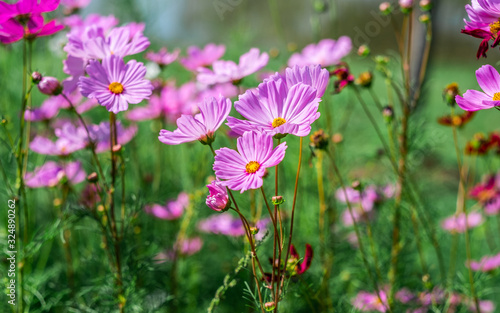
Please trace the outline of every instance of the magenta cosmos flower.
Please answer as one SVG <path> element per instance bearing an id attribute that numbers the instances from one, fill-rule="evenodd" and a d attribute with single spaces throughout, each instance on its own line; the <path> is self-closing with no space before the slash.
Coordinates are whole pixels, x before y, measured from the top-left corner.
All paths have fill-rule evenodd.
<path id="1" fill-rule="evenodd" d="M 294 266 L 290 269 L 292 276 L 296 275 L 300 275 L 308 270 L 312 262 L 313 254 L 313 250 L 310 244 L 307 243 L 305 246 L 305 254 L 301 262 L 299 264 L 300 256 L 292 243 L 290 249 L 290 257 L 287 262 L 288 264 Z"/>
<path id="2" fill-rule="evenodd" d="M 146 69 L 143 64 L 134 60 L 130 60 L 125 66 L 123 59 L 112 54 L 110 57 L 103 59 L 102 64 L 98 61 L 92 59 L 86 69 L 90 77 L 81 77 L 79 82 L 81 94 L 89 98 L 94 98 L 109 111 L 115 113 L 127 110 L 129 103 L 136 104 L 145 99 L 148 99 L 152 92 L 153 86 L 150 81 L 143 79 L 146 73 Z"/>
<path id="3" fill-rule="evenodd" d="M 283 137 L 287 134 L 299 136 L 307 136 L 310 132 L 312 123 L 319 118 L 320 114 L 318 110 L 320 99 L 316 97 L 317 92 L 315 88 L 302 83 L 296 84 L 289 88 L 283 79 L 265 81 L 259 85 L 257 90 L 247 90 L 244 95 L 239 96 L 239 100 L 235 102 L 235 108 L 246 120 L 240 120 L 229 116 L 227 125 L 235 132 L 241 135 L 245 132 L 255 130 L 265 132 Z"/>
<path id="4" fill-rule="evenodd" d="M 160 219 L 167 220 L 174 220 L 180 218 L 189 204 L 189 197 L 187 193 L 183 192 L 178 195 L 177 200 L 172 200 L 168 201 L 166 205 L 164 206 L 158 204 L 148 205 L 144 208 L 145 212 L 154 216 Z"/>
<path id="5" fill-rule="evenodd" d="M 161 130 L 158 138 L 162 143 L 172 145 L 198 140 L 204 144 L 211 144 L 215 138 L 215 132 L 221 125 L 227 117 L 231 109 L 231 101 L 223 97 L 219 97 L 218 99 L 211 97 L 213 98 L 205 98 L 203 102 L 199 104 L 200 113 L 194 116 L 190 115 L 182 115 L 177 121 L 178 128 L 172 132 L 167 130 Z"/>
<path id="6" fill-rule="evenodd" d="M 16 19 L 12 18 L 0 23 L 0 42 L 6 44 L 12 43 L 20 40 L 24 38 L 28 40 L 33 40 L 38 37 L 47 36 L 51 35 L 63 29 L 65 27 L 59 24 L 53 20 L 45 24 L 44 18 L 40 15 L 33 15 L 30 19 L 26 26 L 26 27 L 18 22 Z"/>
<path id="7" fill-rule="evenodd" d="M 209 194 L 206 200 L 206 205 L 211 209 L 218 212 L 222 212 L 228 210 L 231 204 L 228 196 L 227 189 L 223 186 L 222 186 L 220 182 L 214 179 L 207 187 L 209 190 Z"/>
<path id="8" fill-rule="evenodd" d="M 477 81 L 483 92 L 472 90 L 467 90 L 462 96 L 455 96 L 456 103 L 464 110 L 469 111 L 475 111 L 485 109 L 489 109 L 500 105 L 500 75 L 492 65 L 484 65 L 476 71 L 476 75 Z"/>
<path id="9" fill-rule="evenodd" d="M 225 45 L 216 45 L 211 43 L 206 45 L 203 49 L 193 46 L 188 47 L 187 52 L 188 56 L 184 58 L 181 58 L 180 63 L 187 69 L 192 71 L 196 71 L 200 67 L 206 67 L 210 66 L 214 62 L 221 58 L 225 51 Z"/>
<path id="10" fill-rule="evenodd" d="M 470 197 L 478 201 L 484 208 L 485 214 L 490 215 L 494 215 L 500 213 L 500 172 L 495 175 L 489 175 L 484 178 L 482 182 L 473 187 L 469 194 Z"/>
<path id="11" fill-rule="evenodd" d="M 292 67 L 296 65 L 300 66 L 313 65 L 319 64 L 323 67 L 325 67 L 338 64 L 344 56 L 348 55 L 352 48 L 352 43 L 350 38 L 346 36 L 341 36 L 338 40 L 328 39 L 323 39 L 317 44 L 310 44 L 303 49 L 301 53 L 296 53 L 291 56 L 288 62 L 288 66 Z"/>
<path id="12" fill-rule="evenodd" d="M 450 217 L 445 219 L 442 223 L 442 227 L 443 229 L 453 233 L 455 232 L 460 233 L 464 233 L 466 229 L 473 228 L 483 223 L 483 219 L 482 215 L 478 212 L 471 212 L 467 214 L 467 221 L 466 218 L 465 213 L 461 213 L 457 215 L 454 215 Z"/>
<path id="13" fill-rule="evenodd" d="M 81 182 L 85 180 L 86 174 L 82 167 L 81 163 L 77 161 L 61 165 L 49 160 L 43 165 L 35 169 L 34 172 L 26 173 L 25 178 L 25 182 L 26 186 L 31 188 L 52 187 L 58 185 L 65 177 L 69 183 L 73 185 Z"/>
<path id="14" fill-rule="evenodd" d="M 226 61 L 222 60 L 216 61 L 212 64 L 212 70 L 205 68 L 198 68 L 199 73 L 196 79 L 201 83 L 209 85 L 231 82 L 236 83 L 245 77 L 254 73 L 263 68 L 268 62 L 269 57 L 267 53 L 260 54 L 259 48 L 252 48 L 249 52 L 242 55 L 239 60 L 239 65 L 232 61 Z"/>
<path id="15" fill-rule="evenodd" d="M 465 8 L 468 14 L 470 21 L 464 20 L 465 24 L 465 28 L 460 31 L 471 36 L 482 39 L 476 55 L 479 59 L 481 56 L 486 57 L 486 53 L 489 47 L 489 41 L 494 40 L 492 47 L 498 46 L 500 39 L 498 32 L 500 29 L 500 3 L 495 0 L 472 0 L 471 5 L 466 5 Z"/>
<path id="16" fill-rule="evenodd" d="M 216 151 L 215 161 L 213 167 L 217 178 L 221 180 L 221 185 L 225 186 L 233 190 L 238 190 L 242 193 L 247 190 L 260 188 L 263 184 L 263 178 L 266 168 L 275 166 L 283 160 L 287 146 L 285 142 L 273 149 L 273 139 L 271 135 L 266 133 L 251 132 L 247 132 L 237 139 L 237 144 L 238 152 L 228 148 L 222 148 Z"/>

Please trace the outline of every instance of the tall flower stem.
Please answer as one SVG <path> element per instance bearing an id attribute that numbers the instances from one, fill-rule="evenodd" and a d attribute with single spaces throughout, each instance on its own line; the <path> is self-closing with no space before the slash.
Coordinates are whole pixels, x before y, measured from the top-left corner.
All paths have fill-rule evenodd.
<path id="1" fill-rule="evenodd" d="M 353 225 L 357 239 L 359 249 L 361 253 L 362 259 L 368 275 L 372 283 L 378 299 L 381 303 L 385 305 L 380 296 L 380 290 L 378 286 L 377 282 L 371 271 L 361 237 L 360 231 L 356 220 L 353 217 Z M 349 213 L 352 217 L 354 216 L 353 211 L 352 205 L 348 199 L 346 188 L 343 179 L 337 166 L 334 158 L 327 149 L 327 153 L 331 160 L 332 166 L 336 175 L 338 179 L 345 198 Z M 390 306 L 385 308 L 390 312 L 392 312 L 392 308 Z"/>
<path id="2" fill-rule="evenodd" d="M 264 304 L 261 291 L 260 290 L 260 285 L 259 281 L 257 277 L 256 264 L 257 264 L 262 276 L 264 277 L 264 271 L 260 262 L 257 255 L 254 241 L 251 233 L 249 224 L 245 217 L 241 213 L 237 203 L 230 189 L 226 188 L 233 204 L 235 206 L 235 210 L 238 214 L 241 220 L 244 227 L 245 233 L 251 249 L 252 255 L 252 270 L 254 278 L 258 293 L 260 304 L 260 308 L 262 313 L 266 313 L 265 312 L 263 304 Z M 211 144 L 208 144 L 209 147 L 214 157 L 216 154 Z"/>
<path id="3" fill-rule="evenodd" d="M 83 126 L 86 132 L 88 139 L 93 158 L 99 173 L 100 177 L 100 178 L 103 182 L 106 189 L 107 190 L 109 190 L 108 183 L 107 185 L 106 179 L 96 152 L 95 149 L 95 145 L 91 137 L 91 135 L 87 125 L 81 114 L 77 111 L 72 102 L 63 92 L 62 94 L 63 98 L 67 101 L 70 106 L 72 110 L 75 114 L 80 122 Z"/>
<path id="4" fill-rule="evenodd" d="M 298 162 L 295 182 L 294 193 L 292 204 L 292 209 L 290 223 L 290 228 L 288 240 L 288 243 L 286 251 L 286 256 L 284 260 L 288 260 L 290 254 L 290 250 L 292 239 L 294 227 L 294 221 L 296 202 L 300 172 L 302 160 L 302 153 L 303 137 L 300 137 L 299 146 L 299 158 Z M 284 276 L 282 276 L 281 279 L 281 287 L 283 287 L 284 283 Z"/>
<path id="5" fill-rule="evenodd" d="M 462 164 L 460 156 L 460 150 L 458 144 L 458 138 L 456 126 L 452 126 L 455 149 L 457 156 L 457 163 L 460 176 L 459 179 L 459 186 L 462 192 L 458 194 L 462 196 L 461 203 L 461 210 L 465 216 L 465 237 L 466 255 L 466 259 L 468 271 L 469 282 L 471 294 L 474 300 L 475 306 L 477 313 L 480 313 L 479 301 L 475 290 L 473 273 L 470 265 L 471 261 L 470 236 L 468 228 L 468 215 L 466 201 L 466 177 L 462 171 L 463 164 Z M 453 119 L 454 112 L 453 108 L 451 114 Z"/>
<path id="6" fill-rule="evenodd" d="M 123 295 L 123 286 L 121 262 L 120 249 L 120 239 L 118 233 L 116 224 L 115 205 L 114 197 L 117 172 L 117 157 L 114 149 L 117 143 L 116 115 L 110 111 L 110 141 L 111 163 L 111 183 L 109 191 L 109 209 L 111 220 L 111 228 L 114 247 L 116 267 L 117 272 L 116 283 L 118 291 L 119 312 L 124 312 L 125 301 L 122 301 Z"/>

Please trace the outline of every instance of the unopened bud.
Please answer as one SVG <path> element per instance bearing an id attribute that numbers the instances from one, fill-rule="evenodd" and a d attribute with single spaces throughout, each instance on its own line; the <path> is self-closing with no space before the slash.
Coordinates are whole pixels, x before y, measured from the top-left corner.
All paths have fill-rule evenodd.
<path id="1" fill-rule="evenodd" d="M 430 22 L 430 15 L 426 13 L 424 14 L 423 14 L 419 16 L 419 20 L 420 22 L 425 24 Z"/>
<path id="2" fill-rule="evenodd" d="M 38 84 L 42 79 L 42 77 L 43 77 L 41 73 L 37 72 L 33 72 L 31 76 L 32 77 L 32 81 L 34 84 Z"/>
<path id="3" fill-rule="evenodd" d="M 382 114 L 386 123 L 388 123 L 392 122 L 394 115 L 394 108 L 393 110 L 392 106 L 385 106 L 383 109 Z"/>
<path id="4" fill-rule="evenodd" d="M 459 91 L 458 84 L 454 82 L 446 86 L 446 87 L 443 91 L 443 96 L 447 104 L 453 107 L 454 107 L 456 103 L 455 99 L 458 94 L 459 96 Z"/>
<path id="5" fill-rule="evenodd" d="M 362 190 L 362 185 L 360 181 L 356 180 L 352 182 L 351 187 L 356 190 L 358 191 Z"/>
<path id="6" fill-rule="evenodd" d="M 413 5 L 413 0 L 399 0 L 399 3 L 401 11 L 405 14 L 407 14 L 411 12 Z"/>
<path id="7" fill-rule="evenodd" d="M 314 10 L 319 13 L 323 13 L 327 11 L 328 8 L 327 5 L 326 1 L 320 0 L 315 0 L 313 6 L 314 4 Z"/>
<path id="8" fill-rule="evenodd" d="M 274 310 L 275 306 L 275 303 L 273 302 L 268 302 L 264 304 L 264 309 L 265 307 L 266 311 L 270 311 Z"/>
<path id="9" fill-rule="evenodd" d="M 250 227 L 250 231 L 252 235 L 256 235 L 259 231 L 259 228 L 257 227 Z"/>
<path id="10" fill-rule="evenodd" d="M 431 0 L 421 0 L 419 3 L 419 5 L 422 11 L 428 11 L 432 8 L 432 4 Z"/>
<path id="11" fill-rule="evenodd" d="M 54 77 L 48 77 L 44 76 L 39 82 L 38 84 L 38 88 L 42 93 L 47 95 L 54 96 L 61 94 L 63 88 L 59 81 Z"/>
<path id="12" fill-rule="evenodd" d="M 112 151 L 115 153 L 117 153 L 121 151 L 122 147 L 120 144 L 117 144 L 112 147 Z"/>
<path id="13" fill-rule="evenodd" d="M 98 176 L 96 172 L 94 172 L 90 174 L 87 177 L 87 181 L 93 183 L 97 182 L 98 180 Z"/>
<path id="14" fill-rule="evenodd" d="M 370 50 L 368 46 L 366 45 L 362 45 L 357 49 L 359 50 L 357 52 L 359 56 L 365 57 L 369 55 L 370 54 Z"/>
<path id="15" fill-rule="evenodd" d="M 374 59 L 377 64 L 377 65 L 384 66 L 388 64 L 389 62 L 389 58 L 386 56 L 380 55 L 376 55 Z"/>
<path id="16" fill-rule="evenodd" d="M 284 201 L 284 200 L 282 196 L 274 196 L 273 195 L 272 200 L 273 205 L 279 205 L 285 202 Z"/>
<path id="17" fill-rule="evenodd" d="M 373 79 L 373 74 L 370 72 L 362 72 L 355 81 L 356 84 L 361 86 L 364 87 L 370 87 Z"/>
<path id="18" fill-rule="evenodd" d="M 277 58 L 279 56 L 280 52 L 278 48 L 272 48 L 269 50 L 269 54 L 271 58 Z"/>
<path id="19" fill-rule="evenodd" d="M 384 15 L 388 15 L 392 12 L 392 8 L 390 3 L 388 2 L 382 2 L 379 6 L 379 8 L 380 12 Z"/>

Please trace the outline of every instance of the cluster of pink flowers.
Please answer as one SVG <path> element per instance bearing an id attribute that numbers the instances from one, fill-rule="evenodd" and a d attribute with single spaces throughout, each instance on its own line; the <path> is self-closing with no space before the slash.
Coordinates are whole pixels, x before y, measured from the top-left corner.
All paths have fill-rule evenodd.
<path id="1" fill-rule="evenodd" d="M 78 161 L 66 163 L 57 163 L 53 161 L 48 161 L 41 166 L 36 168 L 33 172 L 26 173 L 25 178 L 25 185 L 31 188 L 54 187 L 65 182 L 74 185 L 79 183 L 85 180 L 86 174 L 82 166 L 81 162 Z"/>
<path id="2" fill-rule="evenodd" d="M 500 268 L 500 253 L 497 254 L 493 256 L 487 256 L 483 257 L 480 261 L 471 261 L 469 267 L 474 271 L 490 272 L 498 268 Z"/>
<path id="3" fill-rule="evenodd" d="M 445 219 L 442 223 L 442 228 L 452 233 L 463 233 L 467 230 L 478 226 L 482 224 L 484 220 L 480 212 L 474 211 L 475 212 L 470 212 L 466 215 L 465 213 L 459 213 Z"/>

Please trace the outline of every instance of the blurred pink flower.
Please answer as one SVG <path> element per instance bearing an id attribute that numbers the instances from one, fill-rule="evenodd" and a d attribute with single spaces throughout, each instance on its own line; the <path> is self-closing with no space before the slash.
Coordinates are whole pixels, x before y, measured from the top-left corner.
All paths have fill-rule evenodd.
<path id="1" fill-rule="evenodd" d="M 477 200 L 484 208 L 484 210 L 487 215 L 494 215 L 500 213 L 500 172 L 495 175 L 486 175 L 482 182 L 473 187 L 469 194 L 470 198 Z"/>
<path id="2" fill-rule="evenodd" d="M 51 35 L 62 30 L 65 26 L 58 24 L 55 20 L 45 23 L 44 18 L 40 15 L 32 15 L 26 27 L 19 23 L 16 19 L 12 18 L 0 23 L 0 42 L 5 44 L 9 44 L 20 40 L 24 38 L 28 40 L 33 40 L 38 37 L 47 36 Z"/>
<path id="3" fill-rule="evenodd" d="M 164 206 L 157 204 L 147 205 L 144 209 L 145 212 L 154 216 L 160 219 L 168 220 L 172 220 L 180 218 L 189 204 L 189 197 L 187 193 L 183 192 L 178 195 L 176 200 L 167 201 L 167 204 Z"/>
<path id="4" fill-rule="evenodd" d="M 172 53 L 168 53 L 166 47 L 162 47 L 158 52 L 154 52 L 150 51 L 145 54 L 145 59 L 156 63 L 161 66 L 165 66 L 175 61 L 179 55 L 180 51 L 179 49 L 175 49 Z"/>
<path id="5" fill-rule="evenodd" d="M 153 86 L 149 80 L 145 80 L 146 69 L 143 64 L 134 60 L 130 60 L 125 66 L 123 59 L 112 54 L 110 57 L 103 59 L 102 64 L 99 61 L 91 60 L 86 68 L 89 77 L 80 77 L 79 83 L 81 94 L 89 98 L 94 98 L 110 112 L 117 113 L 128 109 L 129 103 L 136 104 L 149 97 L 152 93 Z"/>
<path id="6" fill-rule="evenodd" d="M 482 258 L 479 262 L 475 261 L 471 261 L 470 263 L 470 267 L 473 271 L 477 271 L 488 272 L 492 271 L 495 269 L 500 267 L 500 252 L 499 254 L 492 256 L 486 256 Z"/>
<path id="7" fill-rule="evenodd" d="M 203 49 L 193 46 L 188 47 L 187 52 L 188 56 L 184 58 L 181 58 L 180 63 L 187 69 L 191 71 L 196 71 L 200 67 L 207 67 L 212 65 L 212 63 L 220 59 L 225 52 L 225 45 L 216 45 L 212 43 L 208 43 Z"/>
<path id="8" fill-rule="evenodd" d="M 202 67 L 198 69 L 197 80 L 204 84 L 210 85 L 231 82 L 236 83 L 245 77 L 251 75 L 264 67 L 268 62 L 269 57 L 267 53 L 260 54 L 259 49 L 253 47 L 250 51 L 242 55 L 239 60 L 239 65 L 232 61 L 222 61 L 224 60 L 215 61 L 212 65 L 212 70 Z"/>
<path id="9" fill-rule="evenodd" d="M 14 4 L 10 4 L 0 0 L 0 24 L 10 19 L 16 19 L 19 23 L 24 24 L 29 24 L 32 18 L 39 16 L 40 14 L 56 10 L 59 5 L 60 0 L 45 0 L 41 1 L 35 0 L 20 0 Z"/>
<path id="10" fill-rule="evenodd" d="M 360 291 L 357 295 L 353 300 L 352 303 L 354 307 L 362 311 L 370 311 L 387 312 L 388 305 L 388 301 L 386 292 L 382 290 L 379 290 L 380 300 L 376 293 L 371 293 L 364 291 Z"/>
<path id="11" fill-rule="evenodd" d="M 90 125 L 89 130 L 91 137 L 95 145 L 95 149 L 97 153 L 106 152 L 110 150 L 110 133 L 109 122 L 102 122 L 97 125 Z M 117 140 L 117 144 L 124 145 L 130 141 L 136 135 L 137 131 L 137 125 L 131 125 L 127 128 L 123 127 L 120 121 L 117 121 L 116 124 Z"/>
<path id="12" fill-rule="evenodd" d="M 240 218 L 234 217 L 230 214 L 226 213 L 227 214 L 221 214 L 213 215 L 203 220 L 198 223 L 198 229 L 202 232 L 208 233 L 219 234 L 233 237 L 244 236 L 245 234 L 245 230 L 242 223 Z M 270 221 L 268 218 L 260 220 L 256 223 L 255 227 L 259 229 L 258 233 L 254 236 L 257 240 L 261 240 L 265 234 L 267 226 Z"/>
<path id="13" fill-rule="evenodd" d="M 157 264 L 159 264 L 176 259 L 178 255 L 188 256 L 197 253 L 202 248 L 203 242 L 200 237 L 195 237 L 191 238 L 182 239 L 174 244 L 174 249 L 161 252 L 153 258 L 155 259 Z"/>
<path id="14" fill-rule="evenodd" d="M 88 6 L 91 1 L 92 0 L 61 0 L 61 4 L 65 9 L 66 13 L 70 13 L 76 10 L 81 9 L 87 6 Z"/>
<path id="15" fill-rule="evenodd" d="M 352 47 L 351 39 L 346 36 L 341 36 L 338 40 L 328 39 L 323 39 L 317 44 L 310 44 L 303 49 L 301 53 L 296 53 L 291 56 L 288 62 L 288 66 L 292 67 L 296 65 L 300 66 L 315 65 L 321 65 L 322 67 L 326 67 L 338 64 L 344 56 L 346 56 L 351 51 Z"/>
<path id="16" fill-rule="evenodd" d="M 47 161 L 44 165 L 38 167 L 32 172 L 25 173 L 25 185 L 30 188 L 53 187 L 59 184 L 63 178 L 67 178 L 68 182 L 73 185 L 81 182 L 86 179 L 86 174 L 82 167 L 81 163 L 78 161 L 61 164 L 51 161 Z"/>
<path id="17" fill-rule="evenodd" d="M 82 126 L 76 126 L 69 122 L 65 122 L 59 127 L 55 129 L 55 135 L 57 138 L 55 142 L 48 138 L 41 136 L 37 136 L 30 142 L 30 149 L 39 154 L 63 156 L 71 154 L 86 147 L 88 143 L 88 136 L 85 130 Z"/>
<path id="18" fill-rule="evenodd" d="M 466 220 L 465 213 L 461 213 L 457 215 L 454 215 L 444 220 L 441 225 L 443 229 L 450 232 L 454 232 L 463 233 L 468 228 L 473 228 L 483 223 L 483 219 L 482 215 L 478 212 L 469 212 L 467 218 L 467 223 Z"/>

